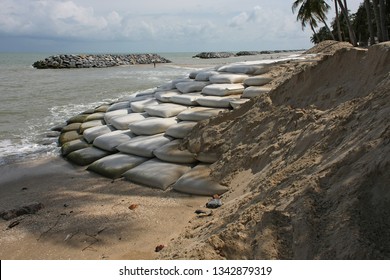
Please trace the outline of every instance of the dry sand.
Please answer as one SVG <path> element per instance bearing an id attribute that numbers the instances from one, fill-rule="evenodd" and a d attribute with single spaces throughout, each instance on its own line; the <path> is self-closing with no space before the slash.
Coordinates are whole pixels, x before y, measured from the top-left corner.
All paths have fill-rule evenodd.
<path id="1" fill-rule="evenodd" d="M 121 180 L 111 181 L 77 168 L 59 158 L 0 170 L 0 201 L 2 210 L 36 201 L 46 206 L 36 214 L 23 216 L 10 221 L 0 221 L 0 259 L 151 259 L 155 258 L 166 259 L 390 259 L 390 43 L 377 45 L 367 50 L 353 48 L 345 43 L 325 42 L 310 51 L 323 53 L 319 59 L 303 62 L 288 62 L 275 66 L 272 70 L 274 90 L 269 94 L 249 102 L 237 110 L 199 123 L 186 140 L 187 147 L 194 152 L 205 151 L 217 152 L 219 159 L 212 167 L 212 177 L 228 186 L 230 190 L 223 196 L 224 205 L 213 211 L 213 216 L 197 218 L 193 211 L 202 207 L 208 199 L 140 187 Z M 160 244 L 168 245 L 159 253 L 155 253 L 154 248 Z M 11 221 L 20 220 L 14 228 L 7 229 Z M 140 204 L 134 211 L 127 208 L 132 204 Z"/>

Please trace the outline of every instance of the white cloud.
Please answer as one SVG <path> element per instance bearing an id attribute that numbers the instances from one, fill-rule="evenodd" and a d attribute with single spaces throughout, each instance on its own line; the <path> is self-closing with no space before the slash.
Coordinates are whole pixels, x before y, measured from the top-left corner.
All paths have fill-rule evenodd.
<path id="1" fill-rule="evenodd" d="M 24 37 L 37 40 L 45 39 L 70 43 L 74 41 L 105 42 L 139 42 L 139 46 L 149 47 L 151 42 L 163 42 L 174 50 L 176 43 L 185 46 L 189 51 L 194 45 L 203 46 L 205 50 L 212 44 L 222 50 L 237 48 L 241 46 L 261 46 L 267 43 L 277 42 L 288 44 L 290 39 L 301 40 L 301 45 L 308 45 L 310 34 L 302 31 L 291 11 L 291 3 L 284 0 L 212 0 L 193 0 L 189 1 L 175 0 L 158 1 L 154 0 L 130 1 L 126 0 L 1 0 L 0 17 L 0 36 L 13 36 Z M 349 0 L 350 6 L 361 0 Z"/>

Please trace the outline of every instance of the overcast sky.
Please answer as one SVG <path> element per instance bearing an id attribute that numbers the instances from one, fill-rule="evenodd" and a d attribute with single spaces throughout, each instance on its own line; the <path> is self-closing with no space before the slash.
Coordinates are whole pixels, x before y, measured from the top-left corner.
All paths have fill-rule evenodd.
<path id="1" fill-rule="evenodd" d="M 133 0 L 0 0 L 0 51 L 53 52 L 128 52 L 226 51 L 253 50 L 296 49 L 312 47 L 310 40 L 311 33 L 310 28 L 302 32 L 300 23 L 296 21 L 296 15 L 292 14 L 291 8 L 292 0 Z M 359 4 L 363 0 L 348 0 L 350 11 L 355 13 Z M 334 17 L 333 12 L 328 15 L 329 20 Z M 334 2 L 328 1 L 331 6 Z"/>

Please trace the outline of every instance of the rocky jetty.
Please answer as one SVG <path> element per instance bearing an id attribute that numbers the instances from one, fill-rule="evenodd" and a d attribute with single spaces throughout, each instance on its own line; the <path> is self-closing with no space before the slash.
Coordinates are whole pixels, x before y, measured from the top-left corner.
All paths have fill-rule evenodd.
<path id="1" fill-rule="evenodd" d="M 204 59 L 219 58 L 226 58 L 230 57 L 235 56 L 235 54 L 230 52 L 202 52 L 198 54 L 192 57 L 195 58 L 200 58 Z"/>
<path id="2" fill-rule="evenodd" d="M 172 62 L 156 54 L 136 54 L 118 55 L 108 54 L 88 55 L 82 54 L 74 55 L 72 54 L 68 55 L 65 54 L 61 55 L 56 55 L 48 57 L 43 60 L 37 61 L 32 66 L 38 69 L 49 69 L 72 68 L 102 68 L 118 66 L 125 65 L 146 64 L 159 63 L 169 63 Z"/>

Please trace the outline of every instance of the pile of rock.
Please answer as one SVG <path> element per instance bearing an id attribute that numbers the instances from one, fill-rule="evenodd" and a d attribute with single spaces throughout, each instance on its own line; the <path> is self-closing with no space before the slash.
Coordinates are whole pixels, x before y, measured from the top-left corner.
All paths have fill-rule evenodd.
<path id="1" fill-rule="evenodd" d="M 68 55 L 57 55 L 51 56 L 40 61 L 34 62 L 33 67 L 40 69 L 45 69 L 52 68 L 50 69 L 67 68 L 103 68 L 124 65 L 144 64 L 161 63 L 169 63 L 172 62 L 156 54 L 139 54 L 117 55 L 108 54 L 90 55 L 75 55 L 72 54 Z"/>
<path id="2" fill-rule="evenodd" d="M 230 52 L 202 52 L 198 54 L 192 57 L 195 58 L 200 58 L 204 59 L 219 58 L 226 58 L 230 57 L 235 56 L 235 54 Z"/>

